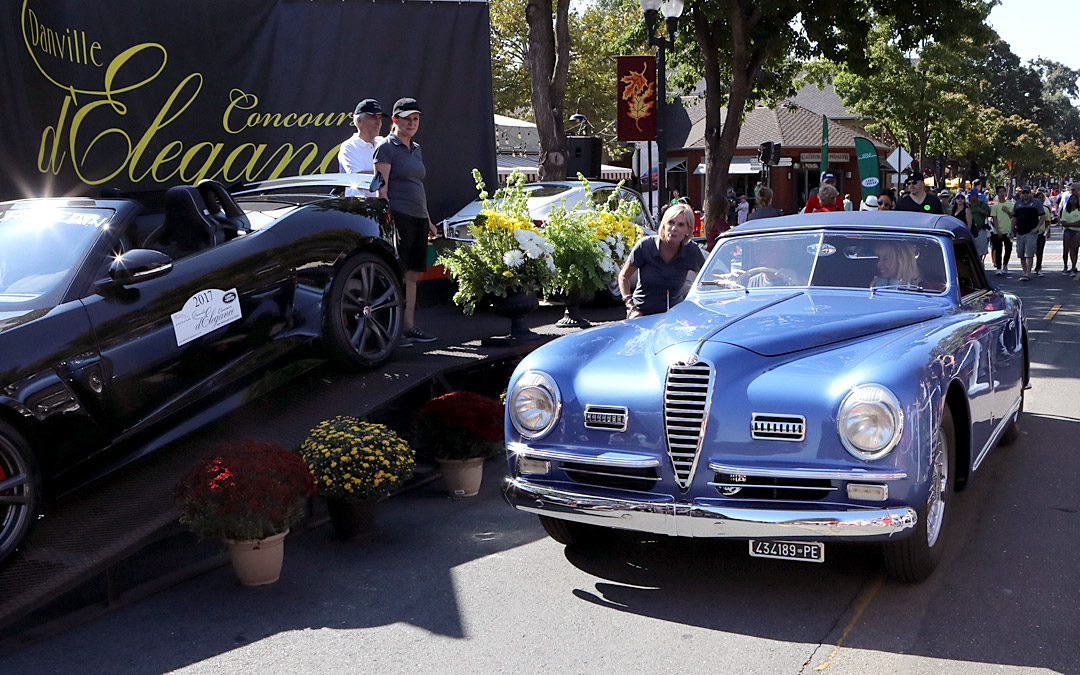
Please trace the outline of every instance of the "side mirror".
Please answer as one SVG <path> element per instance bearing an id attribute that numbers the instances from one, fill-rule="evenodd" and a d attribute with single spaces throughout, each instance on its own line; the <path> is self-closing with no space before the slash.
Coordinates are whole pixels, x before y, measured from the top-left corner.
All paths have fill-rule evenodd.
<path id="1" fill-rule="evenodd" d="M 120 287 L 136 284 L 163 276 L 172 270 L 172 259 L 167 255 L 159 251 L 148 249 L 133 249 L 120 255 L 110 264 L 108 272 L 110 279 L 99 281 L 97 285 L 99 289 L 103 288 Z"/>
<path id="2" fill-rule="evenodd" d="M 376 191 L 382 188 L 385 184 L 382 174 L 376 171 L 373 176 L 370 185 L 368 189 L 371 191 Z"/>

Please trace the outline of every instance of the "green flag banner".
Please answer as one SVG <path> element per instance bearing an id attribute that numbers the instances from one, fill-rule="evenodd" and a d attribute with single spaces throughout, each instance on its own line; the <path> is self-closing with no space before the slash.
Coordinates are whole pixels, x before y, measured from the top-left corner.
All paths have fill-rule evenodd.
<path id="1" fill-rule="evenodd" d="M 854 141 L 861 187 L 861 197 L 864 202 L 868 196 L 880 194 L 880 166 L 876 147 L 870 140 L 864 137 L 856 137 Z"/>
<path id="2" fill-rule="evenodd" d="M 821 155 L 820 176 L 822 179 L 828 171 L 828 155 L 829 151 L 828 132 L 828 120 L 826 116 L 822 115 L 823 124 L 822 131 Z"/>

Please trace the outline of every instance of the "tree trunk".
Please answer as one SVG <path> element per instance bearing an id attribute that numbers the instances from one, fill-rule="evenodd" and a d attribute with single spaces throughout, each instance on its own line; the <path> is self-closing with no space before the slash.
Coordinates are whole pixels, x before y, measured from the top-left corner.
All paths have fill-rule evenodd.
<path id="1" fill-rule="evenodd" d="M 730 23 L 733 49 L 731 66 L 732 78 L 730 83 L 721 82 L 719 38 L 717 32 L 725 29 L 722 25 L 711 25 L 704 12 L 694 12 L 695 38 L 702 53 L 705 74 L 706 90 L 705 160 L 706 166 L 706 187 L 704 200 L 706 233 L 715 233 L 725 228 L 729 208 L 728 191 L 729 167 L 737 146 L 747 102 L 761 73 L 762 66 L 769 54 L 770 45 L 764 44 L 751 45 L 747 36 L 760 18 L 760 11 L 741 0 L 737 0 L 731 4 Z M 727 110 L 721 125 L 721 115 L 725 91 L 727 95 Z"/>
<path id="2" fill-rule="evenodd" d="M 563 121 L 564 98 L 569 64 L 570 40 L 568 22 L 569 0 L 557 0 L 554 9 L 551 0 L 528 0 L 526 9 L 532 106 L 540 144 L 539 180 L 562 180 L 566 178 L 567 147 Z"/>

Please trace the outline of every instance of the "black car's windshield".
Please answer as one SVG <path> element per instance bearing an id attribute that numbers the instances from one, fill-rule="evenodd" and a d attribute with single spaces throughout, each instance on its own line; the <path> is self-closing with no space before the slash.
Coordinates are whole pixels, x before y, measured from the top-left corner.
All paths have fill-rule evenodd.
<path id="1" fill-rule="evenodd" d="M 64 289 L 86 253 L 113 215 L 113 210 L 81 207 L 69 207 L 61 203 L 29 202 L 4 205 L 0 205 L 0 306 L 33 307 L 41 300 Z"/>
<path id="2" fill-rule="evenodd" d="M 864 233 L 811 231 L 742 236 L 722 239 L 699 278 L 700 286 L 747 289 L 773 287 L 836 287 L 936 293 L 945 290 L 947 278 L 943 248 L 937 237 L 916 234 Z"/>

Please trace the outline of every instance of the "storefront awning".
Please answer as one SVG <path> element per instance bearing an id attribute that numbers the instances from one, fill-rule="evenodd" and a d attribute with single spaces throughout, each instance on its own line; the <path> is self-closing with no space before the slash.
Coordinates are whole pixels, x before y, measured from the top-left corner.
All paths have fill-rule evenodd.
<path id="1" fill-rule="evenodd" d="M 761 172 L 762 168 L 761 164 L 753 163 L 746 161 L 737 161 L 743 158 L 734 158 L 729 167 L 729 175 L 748 174 L 756 174 Z M 694 171 L 694 174 L 705 174 L 705 162 L 701 161 Z M 748 160 L 753 158 L 744 158 Z"/>

